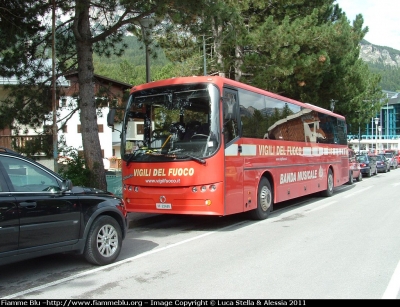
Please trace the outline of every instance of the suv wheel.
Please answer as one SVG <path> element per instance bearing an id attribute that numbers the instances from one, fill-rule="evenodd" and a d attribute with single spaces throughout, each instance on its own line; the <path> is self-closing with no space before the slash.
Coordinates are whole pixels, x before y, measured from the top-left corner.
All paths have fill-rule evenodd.
<path id="1" fill-rule="evenodd" d="M 367 177 L 371 177 L 372 176 L 372 172 L 370 167 L 367 174 Z"/>
<path id="2" fill-rule="evenodd" d="M 351 185 L 355 182 L 354 181 L 353 173 L 351 170 L 349 173 L 349 179 L 348 184 Z"/>
<path id="3" fill-rule="evenodd" d="M 121 227 L 115 219 L 109 216 L 99 216 L 93 223 L 90 229 L 88 236 L 84 253 L 86 260 L 95 265 L 104 265 L 112 263 L 118 256 L 121 250 L 122 240 L 122 236 Z"/>

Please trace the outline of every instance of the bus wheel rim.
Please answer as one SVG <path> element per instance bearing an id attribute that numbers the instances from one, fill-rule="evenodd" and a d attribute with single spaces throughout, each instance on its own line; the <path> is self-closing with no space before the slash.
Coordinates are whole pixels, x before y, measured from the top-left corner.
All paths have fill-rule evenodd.
<path id="1" fill-rule="evenodd" d="M 328 189 L 331 190 L 333 189 L 333 176 L 328 176 Z"/>
<path id="2" fill-rule="evenodd" d="M 260 204 L 262 211 L 266 212 L 267 211 L 268 211 L 271 205 L 271 203 L 272 197 L 271 192 L 267 187 L 263 187 L 260 196 Z"/>

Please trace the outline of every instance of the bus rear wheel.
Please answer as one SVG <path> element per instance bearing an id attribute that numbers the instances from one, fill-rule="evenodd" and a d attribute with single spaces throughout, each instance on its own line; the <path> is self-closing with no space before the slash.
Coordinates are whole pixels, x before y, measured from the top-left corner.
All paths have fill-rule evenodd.
<path id="1" fill-rule="evenodd" d="M 273 208 L 273 194 L 270 183 L 265 177 L 262 177 L 259 183 L 258 188 L 257 204 L 257 208 L 249 212 L 250 213 L 250 217 L 255 220 L 261 220 L 266 219 Z"/>
<path id="2" fill-rule="evenodd" d="M 327 189 L 321 192 L 322 196 L 327 197 L 329 197 L 333 195 L 334 180 L 332 171 L 333 170 L 329 169 L 327 179 Z"/>

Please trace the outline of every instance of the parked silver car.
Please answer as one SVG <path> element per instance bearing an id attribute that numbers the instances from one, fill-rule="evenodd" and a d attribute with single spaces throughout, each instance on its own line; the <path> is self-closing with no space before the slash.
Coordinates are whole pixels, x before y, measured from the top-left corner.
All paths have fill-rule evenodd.
<path id="1" fill-rule="evenodd" d="M 397 169 L 398 165 L 398 162 L 396 158 L 393 154 L 394 153 L 386 153 L 382 154 L 389 160 L 391 170 L 392 169 Z"/>

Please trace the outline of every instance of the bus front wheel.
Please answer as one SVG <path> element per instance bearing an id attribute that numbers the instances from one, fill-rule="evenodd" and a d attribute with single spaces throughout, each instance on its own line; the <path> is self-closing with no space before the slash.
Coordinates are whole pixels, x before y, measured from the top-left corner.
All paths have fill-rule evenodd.
<path id="1" fill-rule="evenodd" d="M 321 192 L 322 196 L 327 197 L 329 197 L 333 195 L 334 180 L 332 171 L 333 170 L 329 169 L 327 179 L 327 189 Z"/>
<path id="2" fill-rule="evenodd" d="M 258 189 L 257 204 L 257 208 L 249 212 L 252 219 L 259 220 L 261 220 L 266 219 L 273 208 L 273 195 L 270 183 L 265 177 L 262 177 L 259 183 Z"/>

